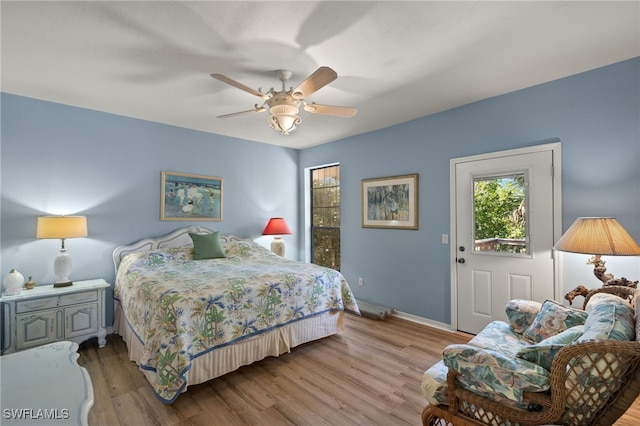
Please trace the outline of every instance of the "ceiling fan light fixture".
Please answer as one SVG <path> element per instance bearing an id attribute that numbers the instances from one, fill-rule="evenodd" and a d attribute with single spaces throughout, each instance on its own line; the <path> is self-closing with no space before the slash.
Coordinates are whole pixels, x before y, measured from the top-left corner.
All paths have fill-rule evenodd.
<path id="1" fill-rule="evenodd" d="M 298 115 L 292 114 L 280 113 L 282 114 L 274 114 L 269 117 L 269 123 L 270 127 L 274 129 L 284 136 L 288 135 L 296 129 L 301 120 Z"/>
<path id="2" fill-rule="evenodd" d="M 283 135 L 287 135 L 296 129 L 301 120 L 298 115 L 299 109 L 294 102 L 289 103 L 271 104 L 270 109 L 271 115 L 269 118 L 270 127 L 274 129 Z M 281 100 L 281 102 L 286 102 L 285 100 Z"/>

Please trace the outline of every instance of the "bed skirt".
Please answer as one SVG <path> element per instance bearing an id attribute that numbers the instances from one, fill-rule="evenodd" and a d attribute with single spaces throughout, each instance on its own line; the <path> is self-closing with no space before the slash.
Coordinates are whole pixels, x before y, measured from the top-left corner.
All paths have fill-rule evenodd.
<path id="1" fill-rule="evenodd" d="M 192 360 L 192 367 L 186 373 L 187 382 L 183 392 L 191 385 L 202 383 L 236 370 L 241 367 L 263 359 L 269 356 L 277 356 L 289 352 L 295 346 L 335 334 L 344 329 L 344 311 L 330 312 L 293 322 L 284 326 L 278 327 L 234 344 L 213 350 Z M 128 323 L 118 301 L 114 299 L 114 333 L 122 337 L 128 348 L 129 359 L 139 365 L 140 356 L 143 352 L 143 346 Z M 140 370 L 146 375 L 151 373 L 144 370 Z"/>

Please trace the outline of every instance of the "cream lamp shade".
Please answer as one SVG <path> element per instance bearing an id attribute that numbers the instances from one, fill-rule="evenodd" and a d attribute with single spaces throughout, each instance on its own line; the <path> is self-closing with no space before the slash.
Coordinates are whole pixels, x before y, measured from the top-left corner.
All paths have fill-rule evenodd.
<path id="1" fill-rule="evenodd" d="M 613 275 L 606 273 L 605 262 L 601 259 L 601 255 L 624 256 L 640 256 L 640 247 L 614 217 L 579 217 L 574 222 L 555 245 L 554 249 L 560 251 L 595 255 L 587 262 L 594 265 L 594 275 L 604 283 L 614 279 Z"/>
<path id="2" fill-rule="evenodd" d="M 280 236 L 281 235 L 288 235 L 292 234 L 284 218 L 271 218 L 264 229 L 261 235 L 274 235 L 274 239 L 271 244 L 271 250 L 272 252 L 281 256 L 284 256 L 285 252 L 285 247 L 284 242 Z"/>
<path id="3" fill-rule="evenodd" d="M 42 239 L 62 239 L 84 237 L 88 236 L 87 227 L 87 221 L 85 216 L 44 216 L 38 217 L 37 228 L 37 238 Z"/>
<path id="4" fill-rule="evenodd" d="M 617 221 L 615 218 L 607 217 L 579 217 L 571 226 L 554 246 L 555 250 L 577 253 L 622 256 L 635 256 L 640 255 L 640 248 L 633 239 Z"/>
<path id="5" fill-rule="evenodd" d="M 57 280 L 53 287 L 60 287 L 72 285 L 72 283 L 69 279 L 72 267 L 71 256 L 66 252 L 65 245 L 65 239 L 85 237 L 88 235 L 87 226 L 87 220 L 85 216 L 40 216 L 37 221 L 37 226 L 36 237 L 39 239 L 61 239 L 61 248 L 59 253 L 54 262 L 54 270 Z"/>

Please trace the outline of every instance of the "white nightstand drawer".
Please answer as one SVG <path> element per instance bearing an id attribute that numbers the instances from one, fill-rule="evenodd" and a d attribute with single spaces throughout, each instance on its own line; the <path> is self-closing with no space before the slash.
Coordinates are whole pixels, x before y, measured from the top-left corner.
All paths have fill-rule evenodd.
<path id="1" fill-rule="evenodd" d="M 72 294 L 68 294 L 60 296 L 60 302 L 58 306 L 66 306 L 74 304 L 82 303 L 86 302 L 97 301 L 98 299 L 98 291 L 90 291 L 86 292 Z"/>
<path id="2" fill-rule="evenodd" d="M 45 309 L 54 308 L 58 306 L 58 297 L 51 297 L 45 298 L 37 299 L 22 301 L 16 303 L 16 313 L 24 313 L 33 311 Z"/>

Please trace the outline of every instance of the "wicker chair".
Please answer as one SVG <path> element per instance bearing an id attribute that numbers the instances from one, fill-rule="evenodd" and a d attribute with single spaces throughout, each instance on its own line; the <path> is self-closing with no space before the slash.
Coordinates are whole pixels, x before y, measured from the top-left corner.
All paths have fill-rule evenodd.
<path id="1" fill-rule="evenodd" d="M 615 341 L 611 340 L 575 342 L 561 349 L 552 360 L 550 391 L 542 393 L 525 393 L 525 399 L 537 407 L 535 411 L 528 411 L 504 405 L 461 388 L 456 381 L 456 372 L 449 370 L 447 375 L 448 405 L 427 405 L 422 412 L 422 425 L 543 425 L 556 424 L 579 425 L 612 425 L 630 406 L 640 393 L 640 304 L 640 291 L 627 287 L 610 286 L 593 290 L 585 297 L 584 308 L 592 295 L 601 292 L 614 294 L 630 301 L 635 308 L 636 330 L 636 341 Z M 597 377 L 594 381 L 580 383 L 584 387 L 580 392 L 567 385 L 575 365 L 579 365 L 580 359 L 589 359 L 592 373 L 581 377 Z"/>

